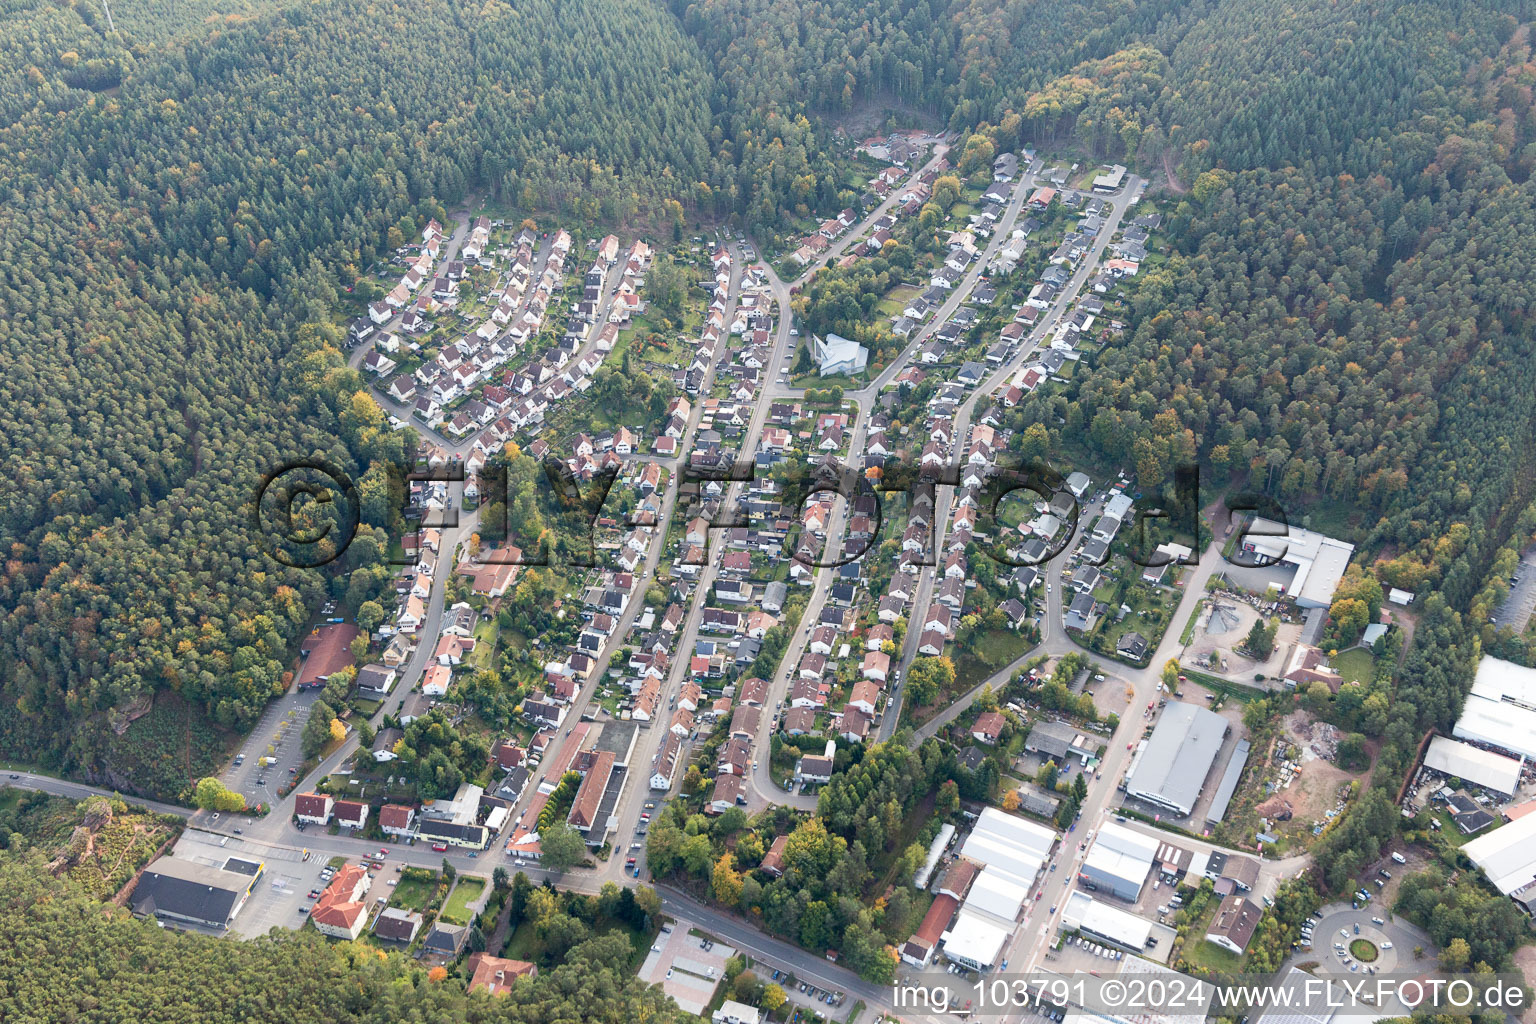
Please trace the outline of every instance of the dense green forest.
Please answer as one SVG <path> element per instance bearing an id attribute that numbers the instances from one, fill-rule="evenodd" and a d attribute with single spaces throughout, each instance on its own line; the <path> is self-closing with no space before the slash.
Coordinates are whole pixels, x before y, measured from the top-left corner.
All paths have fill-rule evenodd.
<path id="1" fill-rule="evenodd" d="M 1146 264 L 1135 286 L 1129 340 L 1107 351 L 1068 388 L 1020 407 L 1016 423 L 1044 426 L 1054 444 L 1099 461 L 1134 465 L 1144 486 L 1157 484 L 1181 460 L 1198 459 L 1216 486 L 1236 484 L 1276 496 L 1291 516 L 1356 540 L 1380 583 L 1419 591 L 1423 610 L 1387 715 L 1371 729 L 1383 739 L 1372 787 L 1321 840 L 1319 881 L 1343 890 L 1402 824 L 1392 798 L 1426 728 L 1450 729 L 1470 682 L 1483 626 L 1469 614 L 1503 548 L 1520 545 L 1536 472 L 1530 456 L 1536 400 L 1529 237 L 1536 228 L 1529 11 L 1522 5 L 1256 3 L 1226 0 L 1175 39 L 1165 26 L 1133 65 L 1165 82 L 1155 98 L 1132 110 L 1145 130 L 1136 151 L 1144 163 L 1168 158 L 1188 186 L 1167 224 L 1171 254 Z M 1083 145 L 1093 146 L 1097 131 L 1086 102 L 1069 126 Z M 1108 87 L 1129 98 L 1150 92 L 1123 78 Z"/>
<path id="2" fill-rule="evenodd" d="M 379 257 L 394 227 L 412 237 L 426 217 L 480 189 L 531 196 L 589 219 L 658 214 L 710 170 L 704 66 L 662 12 L 601 1 L 488 6 L 471 13 L 439 5 L 342 3 L 302 6 L 196 33 L 177 47 L 124 46 L 87 6 L 9 3 L 0 37 L 0 291 L 5 427 L 0 462 L 12 485 L 0 499 L 0 529 L 7 555 L 0 581 L 6 720 L 0 731 L 5 750 L 72 768 L 98 768 L 128 718 L 146 711 L 154 694 L 174 692 L 219 726 L 247 727 L 279 684 L 294 641 L 328 585 L 345 594 L 350 571 L 366 572 L 378 549 L 351 552 L 336 577 L 285 569 L 262 553 L 244 514 L 261 476 L 285 459 L 319 454 L 361 479 L 366 498 L 383 484 L 377 464 L 404 451 L 339 355 L 332 322 L 343 286 Z M 172 796 L 191 778 L 191 755 L 142 775 L 136 757 L 116 773 L 125 783 Z"/>
<path id="3" fill-rule="evenodd" d="M 732 808 L 712 819 L 701 812 L 690 813 L 688 800 L 674 799 L 659 812 L 647 839 L 647 865 L 657 878 L 672 876 L 719 903 L 761 921 L 763 928 L 819 954 L 832 950 L 840 954 L 839 962 L 870 980 L 888 984 L 896 972 L 895 946 L 909 936 L 924 912 L 926 895 L 892 880 L 909 877 L 920 865 L 942 819 L 959 809 L 954 751 L 931 737 L 914 750 L 905 731 L 890 741 L 838 752 L 848 762 L 819 794 L 816 814 L 801 818 L 785 806 L 771 807 L 750 818 L 741 808 Z M 757 870 L 778 835 L 789 835 L 782 857 L 782 872 L 776 876 Z"/>
<path id="4" fill-rule="evenodd" d="M 429 979 L 426 967 L 360 943 L 332 944 L 314 932 L 277 933 L 266 939 L 242 942 L 165 930 L 116 908 L 107 909 L 72 883 L 48 877 L 40 854 L 0 857 L 0 1016 L 17 1024 L 56 1024 L 61 1021 L 96 1022 L 198 1020 L 209 1022 L 264 1020 L 348 1022 L 569 1022 L 680 1022 L 687 1018 L 661 990 L 641 984 L 627 969 L 632 947 L 621 931 L 578 942 L 534 978 L 521 980 L 508 995 L 466 994 L 463 978 Z M 278 983 L 246 984 L 252 978 Z"/>

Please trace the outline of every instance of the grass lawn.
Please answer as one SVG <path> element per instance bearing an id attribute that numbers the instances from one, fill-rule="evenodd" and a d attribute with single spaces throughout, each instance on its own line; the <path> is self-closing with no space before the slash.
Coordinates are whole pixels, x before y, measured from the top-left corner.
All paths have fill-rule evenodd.
<path id="1" fill-rule="evenodd" d="M 468 660 L 472 667 L 483 670 L 492 667 L 496 648 L 498 627 L 495 618 L 479 622 L 474 629 L 475 648 L 470 654 Z"/>
<path id="2" fill-rule="evenodd" d="M 468 905 L 478 899 L 486 886 L 484 880 L 477 878 L 460 876 L 457 884 L 449 896 L 440 917 L 446 922 L 461 925 L 469 925 L 472 915 Z"/>
<path id="3" fill-rule="evenodd" d="M 1330 664 L 1338 671 L 1345 681 L 1356 681 L 1369 684 L 1374 678 L 1374 655 L 1366 648 L 1352 648 L 1330 659 Z"/>
<path id="4" fill-rule="evenodd" d="M 956 692 L 963 692 L 1022 656 L 1035 645 L 1022 633 L 1005 628 L 977 633 L 964 644 L 965 649 L 955 656 Z"/>
<path id="5" fill-rule="evenodd" d="M 1181 636 L 1181 643 L 1186 646 L 1191 642 L 1198 619 L 1207 602 L 1207 598 L 1199 598 L 1186 623 Z"/>
<path id="6" fill-rule="evenodd" d="M 876 312 L 885 317 L 893 317 L 899 314 L 907 305 L 909 300 L 921 292 L 919 286 L 914 284 L 904 284 L 892 289 L 876 306 Z"/>
<path id="7" fill-rule="evenodd" d="M 500 955 L 505 958 L 534 961 L 535 957 L 531 954 L 537 953 L 538 947 L 532 922 L 524 920 L 512 931 Z"/>
<path id="8" fill-rule="evenodd" d="M 1202 967 L 1214 972 L 1236 973 L 1239 969 L 1243 958 L 1204 939 L 1210 921 L 1219 909 L 1220 899 L 1212 899 L 1210 903 L 1209 911 L 1198 921 L 1189 926 L 1181 953 L 1184 960 L 1194 967 Z"/>
<path id="9" fill-rule="evenodd" d="M 1461 830 L 1457 828 L 1454 818 L 1442 808 L 1438 808 L 1431 815 L 1441 823 L 1439 834 L 1452 848 L 1459 848 L 1474 837 L 1463 834 Z M 1485 835 L 1491 830 L 1486 829 L 1477 834 Z"/>
<path id="10" fill-rule="evenodd" d="M 435 873 L 431 881 L 401 878 L 389 899 L 389 905 L 418 912 L 425 911 L 436 890 L 437 884 Z"/>
<path id="11" fill-rule="evenodd" d="M 1349 951 L 1354 958 L 1361 963 L 1370 963 L 1378 959 L 1379 953 L 1378 949 L 1374 943 L 1364 939 L 1357 938 L 1350 942 Z"/>

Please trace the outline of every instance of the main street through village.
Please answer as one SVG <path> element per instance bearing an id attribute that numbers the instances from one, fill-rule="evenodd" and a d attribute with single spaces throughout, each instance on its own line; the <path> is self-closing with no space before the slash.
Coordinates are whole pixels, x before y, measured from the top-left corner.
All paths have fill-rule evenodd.
<path id="1" fill-rule="evenodd" d="M 459 869 L 488 873 L 499 866 L 590 893 L 623 875 L 624 850 L 641 817 L 643 803 L 657 797 L 645 788 L 645 774 L 667 731 L 653 727 L 640 729 L 630 756 L 630 778 L 615 809 L 615 852 L 595 869 L 576 868 L 557 877 L 497 846 L 478 854 L 391 843 L 391 857 L 402 863 L 434 868 L 445 859 Z M 1019 971 L 1042 965 L 1082 855 L 1078 841 L 1110 813 L 1116 786 L 1130 756 L 1117 735 L 1090 784 L 1077 833 L 1064 836 L 1053 857 L 1066 869 L 1044 874 L 1039 901 L 1033 903 L 1005 953 Z M 661 888 L 664 909 L 751 952 L 760 960 L 830 989 L 840 989 L 878 1009 L 893 1009 L 890 992 L 670 887 Z M 913 360 L 938 327 L 967 300 L 999 248 L 1009 237 L 1032 189 L 1041 183 L 1039 162 L 1017 176 L 1002 217 L 983 252 L 926 326 L 914 332 L 902 351 L 863 387 L 843 394 L 856 413 L 847 464 L 860 466 L 879 395 Z M 1144 183 L 1133 176 L 1108 200 L 1108 212 L 1091 250 L 1038 324 L 1005 361 L 970 392 L 955 418 L 956 462 L 962 457 L 974 413 L 1037 352 L 1088 283 L 1127 210 L 1139 200 Z M 890 209 L 896 192 L 793 281 L 785 283 L 767 263 L 760 269 L 778 306 L 771 355 L 739 450 L 744 460 L 756 453 L 772 403 L 804 394 L 787 380 L 797 341 L 790 302 L 792 293 Z M 296 861 L 308 854 L 357 855 L 362 841 L 344 836 L 295 831 L 293 791 L 280 799 L 267 792 L 249 794 L 272 804 L 266 817 L 236 820 L 204 812 L 190 813 L 193 826 L 229 838 L 273 861 Z M 814 795 L 787 791 L 770 777 L 767 756 L 776 708 L 785 699 L 794 667 L 808 640 L 835 576 L 829 568 L 816 571 L 805 611 L 772 680 L 753 749 L 763 752 L 750 772 L 749 805 L 788 804 L 803 811 L 815 809 Z M 661 512 L 633 592 L 641 595 L 656 578 L 690 452 L 699 429 L 703 403 L 695 403 L 667 483 Z M 1061 555 L 1050 563 L 1042 642 L 1026 656 L 1084 654 L 1061 629 Z M 1146 669 L 1133 670 L 1086 655 L 1133 689 L 1132 707 L 1156 695 L 1160 667 L 1180 646 L 1176 631 L 1168 631 Z M 380 708 L 375 725 L 387 714 L 421 715 L 432 703 L 416 687 L 434 657 L 431 643 L 421 643 L 401 670 L 402 707 Z M 631 600 L 572 706 L 588 705 L 645 602 Z M 985 689 L 1004 686 L 1023 658 L 978 684 L 912 734 L 912 743 L 920 742 L 962 714 Z M 663 696 L 673 698 L 686 679 L 689 652 L 699 634 L 703 602 L 690 601 Z M 441 530 L 440 565 L 453 566 L 479 525 L 479 512 L 466 512 Z M 1174 622 L 1185 621 L 1218 560 L 1214 546 L 1186 579 Z M 436 637 L 445 610 L 447 570 L 433 579 L 421 636 Z M 828 564 L 838 562 L 850 503 L 839 497 L 826 527 Z M 315 779 L 336 771 L 362 754 L 354 732 L 311 773 Z M 77 797 L 95 791 L 92 787 L 24 774 L 11 783 Z M 739 301 L 746 260 L 744 246 L 728 239 L 725 245 L 733 260 L 726 317 Z M 940 551 L 954 487 L 938 486 L 931 550 Z M 911 621 L 919 622 L 933 598 L 937 566 L 922 568 Z M 693 593 L 706 594 L 718 573 L 723 545 L 710 544 Z M 463 458 L 475 441 L 417 427 L 452 458 Z M 879 739 L 891 738 L 901 715 L 902 688 L 897 684 L 879 725 Z M 543 757 L 544 766 L 565 763 L 566 746 L 583 738 L 563 728 Z M 472 218 L 464 210 L 443 254 L 443 264 L 457 257 Z M 900 659 L 901 679 L 918 654 L 918 629 L 909 629 Z M 535 797 L 542 775 L 530 780 L 512 814 L 520 818 Z M 253 762 L 269 739 L 259 728 L 246 747 Z M 938 166 L 948 149 L 942 144 L 912 178 Z M 410 410 L 380 394 L 380 405 L 403 420 Z M 724 494 L 727 509 L 739 497 L 743 484 L 731 483 Z M 616 295 L 611 285 L 602 296 L 601 323 Z M 251 776 L 232 767 L 226 775 L 237 787 Z M 365 344 L 351 354 L 350 364 L 359 365 L 370 349 Z M 458 507 L 462 485 L 452 486 L 449 506 Z M 151 804 L 164 813 L 188 814 L 184 809 Z M 538 266 L 548 263 L 549 247 L 538 251 Z M 710 366 L 701 394 L 706 394 L 715 369 Z M 924 1019 L 907 1008 L 906 1019 Z"/>

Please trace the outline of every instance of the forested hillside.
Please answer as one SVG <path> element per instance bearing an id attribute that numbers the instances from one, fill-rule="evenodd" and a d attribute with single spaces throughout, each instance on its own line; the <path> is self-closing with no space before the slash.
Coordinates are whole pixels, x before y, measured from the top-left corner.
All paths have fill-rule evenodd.
<path id="1" fill-rule="evenodd" d="M 659 988 L 646 986 L 625 970 L 632 948 L 621 932 L 592 939 L 570 948 L 561 964 L 518 983 L 509 995 L 466 994 L 462 977 L 430 981 L 426 967 L 362 944 L 330 944 L 315 932 L 276 934 L 264 940 L 239 942 L 165 930 L 116 908 L 109 910 L 70 883 L 49 877 L 38 854 L 0 857 L 0 1017 L 15 1024 L 196 1020 L 214 1024 L 230 1021 L 323 1021 L 340 1024 L 516 1021 L 520 1024 L 583 1022 L 668 1024 L 689 1019 Z"/>
<path id="2" fill-rule="evenodd" d="M 965 129 L 982 121 L 1001 122 L 1010 107 L 1017 112 L 1030 92 L 1081 62 L 1106 56 L 1157 28 L 1164 17 L 1187 6 L 1166 0 L 1047 3 L 1036 0 L 838 0 L 808 5 L 787 0 L 672 0 L 684 23 L 719 70 L 720 86 L 750 109 L 774 107 L 833 113 L 849 110 L 857 101 L 882 100 L 917 108 Z"/>
<path id="3" fill-rule="evenodd" d="M 1318 858 L 1330 886 L 1341 886 L 1376 856 L 1399 822 L 1391 796 L 1426 728 L 1450 729 L 1471 680 L 1483 619 L 1469 617 L 1472 601 L 1532 498 L 1536 371 L 1530 238 L 1536 230 L 1529 10 L 1523 5 L 1264 3 L 1222 0 L 1201 19 L 1155 35 L 1133 62 L 1162 80 L 1160 91 L 1096 79 L 1101 66 L 1083 67 L 1044 91 L 1089 96 L 1057 126 L 1099 152 L 1114 151 L 1082 113 L 1118 89 L 1145 132 L 1134 152 L 1146 166 L 1167 157 L 1191 189 L 1173 212 L 1173 257 L 1143 268 L 1128 342 L 1105 352 L 1067 391 L 1024 406 L 1021 419 L 1045 425 L 1057 446 L 1134 463 L 1144 485 L 1165 477 L 1175 462 L 1196 457 L 1218 485 L 1234 480 L 1279 498 L 1294 522 L 1320 517 L 1361 544 L 1382 583 L 1419 591 L 1424 614 L 1395 689 L 1371 792 L 1324 840 Z"/>
<path id="4" fill-rule="evenodd" d="M 92 766 L 110 741 L 105 711 L 144 710 L 152 693 L 172 689 L 226 727 L 248 726 L 278 684 L 293 639 L 327 583 L 317 572 L 289 572 L 260 554 L 244 513 L 259 476 L 285 459 L 319 452 L 358 475 L 402 447 L 369 403 L 353 408 L 360 380 L 344 368 L 327 332 L 300 327 L 333 319 L 338 292 L 386 246 L 391 227 L 409 232 L 475 187 L 536 194 L 545 203 L 595 219 L 657 214 L 710 170 L 705 68 L 663 11 L 605 0 L 485 6 L 468 12 L 443 4 L 337 2 L 292 9 L 194 38 L 181 47 L 127 49 L 71 6 L 10 3 L 0 48 L 0 195 L 0 358 L 5 359 L 0 530 L 8 556 L 0 579 L 6 718 L 0 729 L 7 750 L 74 768 Z M 173 796 L 178 787 L 170 776 L 127 780 Z"/>

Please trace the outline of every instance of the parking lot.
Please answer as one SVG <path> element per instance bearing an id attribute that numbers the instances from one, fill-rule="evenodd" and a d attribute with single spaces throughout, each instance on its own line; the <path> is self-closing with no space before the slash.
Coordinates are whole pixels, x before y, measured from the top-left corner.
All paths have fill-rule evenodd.
<path id="1" fill-rule="evenodd" d="M 1373 902 L 1357 910 L 1347 904 L 1333 904 L 1323 907 L 1312 921 L 1312 947 L 1293 955 L 1292 960 L 1304 960 L 1318 963 L 1316 973 L 1344 977 L 1418 971 L 1413 950 L 1421 946 L 1424 951 L 1422 962 L 1433 962 L 1436 952 L 1434 944 L 1423 931 L 1407 921 L 1395 917 L 1385 907 Z M 1376 948 L 1376 960 L 1362 964 L 1349 948 L 1355 940 L 1364 940 Z M 1384 1014 L 1407 1016 L 1410 1009 L 1398 1004 L 1380 1007 Z"/>
<path id="2" fill-rule="evenodd" d="M 716 987 L 723 978 L 726 960 L 737 953 L 733 947 L 690 934 L 691 924 L 676 920 L 659 934 L 639 972 L 640 979 L 649 984 L 658 984 L 688 1013 L 701 1014 L 711 1001 Z"/>
<path id="3" fill-rule="evenodd" d="M 1515 573 L 1515 579 L 1506 598 L 1493 613 L 1492 620 L 1498 626 L 1507 626 L 1517 633 L 1524 631 L 1536 606 L 1536 547 L 1522 553 L 1521 561 Z"/>
<path id="4" fill-rule="evenodd" d="M 310 708 L 320 691 L 316 689 L 299 690 L 293 687 L 289 692 L 271 702 L 257 725 L 248 736 L 235 760 L 223 772 L 223 782 L 232 790 L 243 794 L 249 803 L 263 802 L 271 804 L 278 800 L 278 788 L 291 777 L 303 760 L 300 739 Z M 269 757 L 276 759 L 271 765 L 263 765 L 262 760 Z"/>
<path id="5" fill-rule="evenodd" d="M 235 919 L 230 931 L 247 938 L 264 935 L 274 926 L 292 929 L 300 928 L 307 919 L 298 909 L 312 905 L 306 894 L 311 890 L 325 887 L 320 876 L 329 859 L 327 855 L 315 854 L 306 862 L 301 851 L 188 829 L 173 847 L 173 856 L 211 866 L 222 866 L 231 856 L 263 863 L 263 875 Z"/>
<path id="6" fill-rule="evenodd" d="M 279 788 L 295 774 L 303 759 L 300 736 L 308 718 L 311 706 L 321 693 L 320 686 L 302 687 L 303 682 L 314 682 L 352 660 L 346 648 L 357 633 L 356 627 L 345 623 L 328 623 L 318 627 L 304 642 L 311 645 L 311 653 L 300 662 L 294 683 L 285 694 L 271 701 L 231 764 L 226 767 L 221 777 L 227 787 L 245 796 L 248 803 L 276 803 Z M 334 610 L 334 606 L 326 605 L 326 614 Z"/>

